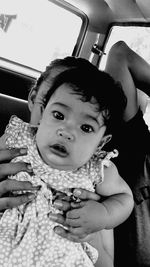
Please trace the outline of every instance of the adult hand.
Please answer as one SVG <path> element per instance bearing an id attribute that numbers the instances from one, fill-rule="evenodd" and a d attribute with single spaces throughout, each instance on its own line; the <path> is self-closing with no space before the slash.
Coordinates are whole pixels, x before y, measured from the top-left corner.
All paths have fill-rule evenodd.
<path id="1" fill-rule="evenodd" d="M 21 171 L 26 171 L 29 173 L 33 172 L 32 171 L 31 166 L 28 164 L 23 162 L 11 163 L 10 160 L 18 156 L 26 155 L 27 151 L 26 147 L 21 149 L 8 149 L 0 150 L 0 211 L 5 209 L 14 207 L 30 201 L 34 198 L 35 194 L 34 193 L 37 189 L 38 188 L 31 186 L 33 185 L 29 182 L 25 182 L 8 179 L 8 175 L 13 175 Z M 33 191 L 33 193 L 28 193 L 16 196 L 13 196 L 12 192 L 18 190 L 28 191 Z"/>
<path id="2" fill-rule="evenodd" d="M 63 200 L 59 199 L 54 202 L 55 207 L 64 212 L 63 214 L 52 214 L 50 215 L 50 219 L 58 223 L 63 225 L 62 227 L 60 226 L 56 226 L 54 230 L 58 234 L 63 237 L 75 242 L 80 242 L 87 241 L 94 237 L 90 234 L 96 231 L 96 226 L 92 230 L 89 226 L 89 224 L 93 227 L 93 222 L 90 224 L 90 218 L 93 220 L 94 216 L 91 212 L 96 210 L 95 207 L 100 205 L 101 204 L 97 202 L 100 201 L 100 196 L 93 192 L 88 191 L 83 189 L 75 189 L 73 193 L 75 197 L 79 197 L 81 201 L 76 203 L 77 202 L 70 202 L 63 198 Z"/>

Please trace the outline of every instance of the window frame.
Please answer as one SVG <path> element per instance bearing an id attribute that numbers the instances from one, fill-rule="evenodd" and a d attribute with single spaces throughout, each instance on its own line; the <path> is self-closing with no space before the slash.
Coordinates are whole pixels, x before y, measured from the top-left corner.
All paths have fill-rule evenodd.
<path id="1" fill-rule="evenodd" d="M 74 47 L 72 54 L 72 56 L 78 56 L 80 52 L 83 42 L 84 39 L 86 34 L 89 22 L 89 20 L 86 14 L 82 11 L 76 7 L 65 1 L 62 2 L 61 0 L 48 0 L 48 1 L 53 3 L 61 7 L 78 16 L 82 19 L 82 23 L 80 31 L 78 36 L 77 41 Z"/>

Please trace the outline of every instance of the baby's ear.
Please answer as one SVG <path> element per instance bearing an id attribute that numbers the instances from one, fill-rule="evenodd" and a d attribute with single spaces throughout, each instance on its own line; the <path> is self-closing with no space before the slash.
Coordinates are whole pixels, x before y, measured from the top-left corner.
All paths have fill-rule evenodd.
<path id="1" fill-rule="evenodd" d="M 35 89 L 34 91 L 34 87 L 29 94 L 28 99 L 28 106 L 31 113 L 30 122 L 30 124 L 34 125 L 38 125 L 39 124 L 43 114 L 44 108 L 44 101 L 41 100 L 41 95 L 37 95 L 37 93 Z"/>
<path id="2" fill-rule="evenodd" d="M 37 93 L 35 89 L 34 88 L 32 89 L 31 90 L 28 96 L 28 105 L 30 112 L 32 112 L 35 101 L 35 100 Z"/>
<path id="3" fill-rule="evenodd" d="M 112 139 L 112 135 L 106 135 L 105 137 L 104 135 L 100 142 L 99 147 L 100 149 L 107 143 Z"/>

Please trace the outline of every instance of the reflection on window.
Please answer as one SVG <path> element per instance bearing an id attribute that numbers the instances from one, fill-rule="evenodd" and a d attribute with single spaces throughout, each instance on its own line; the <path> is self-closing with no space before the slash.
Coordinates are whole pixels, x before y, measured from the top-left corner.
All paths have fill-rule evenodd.
<path id="1" fill-rule="evenodd" d="M 0 57 L 7 59 L 40 71 L 43 71 L 50 61 L 56 58 L 61 58 L 72 54 L 75 45 L 81 28 L 82 22 L 80 17 L 62 8 L 47 0 L 0 0 Z"/>
<path id="2" fill-rule="evenodd" d="M 106 55 L 103 55 L 100 64 L 100 69 L 104 70 L 106 64 L 108 53 L 112 45 L 118 41 L 121 40 L 125 41 L 129 47 L 141 56 L 148 62 L 150 63 L 150 27 L 136 26 L 113 26 L 108 40 L 106 44 L 105 51 Z"/>

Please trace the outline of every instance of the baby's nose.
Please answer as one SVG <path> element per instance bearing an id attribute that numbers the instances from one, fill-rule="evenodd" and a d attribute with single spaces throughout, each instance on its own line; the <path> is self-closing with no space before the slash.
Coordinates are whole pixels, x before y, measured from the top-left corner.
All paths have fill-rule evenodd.
<path id="1" fill-rule="evenodd" d="M 73 141 L 74 139 L 74 135 L 69 131 L 65 129 L 59 129 L 58 128 L 57 133 L 58 136 L 63 138 L 69 141 Z"/>

